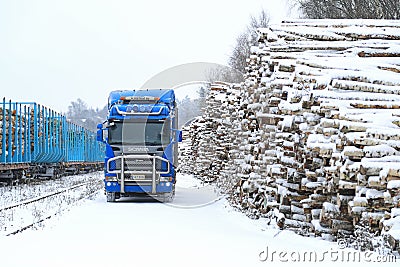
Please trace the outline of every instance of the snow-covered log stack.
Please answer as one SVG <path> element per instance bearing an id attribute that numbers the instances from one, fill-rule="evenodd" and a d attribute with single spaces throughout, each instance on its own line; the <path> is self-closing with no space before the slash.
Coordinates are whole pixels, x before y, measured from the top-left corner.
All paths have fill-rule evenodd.
<path id="1" fill-rule="evenodd" d="M 191 130 L 190 126 L 191 124 L 192 126 L 197 125 L 198 121 L 197 120 L 199 119 L 196 119 L 192 121 L 190 125 L 188 125 L 184 125 L 181 130 L 182 130 L 182 137 L 183 141 L 179 144 L 179 171 L 183 173 L 193 173 L 192 167 L 194 166 L 191 163 L 193 162 L 193 152 L 195 147 L 193 145 L 192 140 L 194 135 L 190 132 Z"/>
<path id="2" fill-rule="evenodd" d="M 229 152 L 233 146 L 232 126 L 232 118 L 237 115 L 237 106 L 239 102 L 237 96 L 241 90 L 236 86 L 220 82 L 212 85 L 206 98 L 206 107 L 204 111 L 204 115 L 195 119 L 190 125 L 183 128 L 184 141 L 181 146 L 180 164 L 181 171 L 195 174 L 200 179 L 207 182 L 212 182 L 221 176 L 221 170 L 224 168 L 229 168 L 228 160 Z"/>
<path id="3" fill-rule="evenodd" d="M 216 102 L 210 101 L 206 111 L 210 119 L 204 133 L 197 149 L 201 151 L 199 164 L 206 159 L 217 164 L 222 164 L 217 152 L 223 150 L 228 159 L 223 161 L 224 167 L 209 166 L 213 179 L 219 178 L 225 181 L 229 177 L 236 182 L 232 191 L 237 203 L 257 218 L 274 206 L 286 217 L 285 226 L 298 228 L 333 239 L 335 235 L 352 233 L 356 225 L 364 225 L 372 231 L 379 230 L 390 234 L 394 248 L 398 250 L 400 224 L 397 211 L 400 204 L 400 21 L 368 20 L 301 20 L 284 22 L 261 30 L 258 46 L 253 47 L 248 63 L 246 80 L 240 93 L 240 103 L 231 106 L 237 108 L 237 116 L 231 116 L 230 124 L 223 127 L 212 123 L 225 113 L 223 97 Z M 223 146 L 233 139 L 232 147 Z M 215 139 L 222 140 L 217 142 L 219 150 L 214 147 Z"/>
<path id="4" fill-rule="evenodd" d="M 282 208 L 288 218 L 303 222 L 312 223 L 315 231 L 332 234 L 351 232 L 354 226 L 360 222 L 366 224 L 373 230 L 381 230 L 383 220 L 390 218 L 391 209 L 399 206 L 399 198 L 397 183 L 399 176 L 400 129 L 396 123 L 399 112 L 400 96 L 400 77 L 398 73 L 400 61 L 400 23 L 391 21 L 337 21 L 292 21 L 261 30 L 259 47 L 252 49 L 259 62 L 258 88 L 270 88 L 267 93 L 268 105 L 265 109 L 259 111 L 258 117 L 274 117 L 273 121 L 268 122 L 275 127 L 266 140 L 276 154 L 277 167 L 282 172 L 279 180 L 275 179 L 278 190 L 278 203 L 292 209 Z M 267 69 L 263 63 L 267 63 Z"/>

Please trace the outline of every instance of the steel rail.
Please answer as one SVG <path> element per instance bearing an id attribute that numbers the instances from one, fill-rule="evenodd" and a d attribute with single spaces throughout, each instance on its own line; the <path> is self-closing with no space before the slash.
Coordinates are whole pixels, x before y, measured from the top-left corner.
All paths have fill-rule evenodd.
<path id="1" fill-rule="evenodd" d="M 14 208 L 23 205 L 29 204 L 49 197 L 64 193 L 77 188 L 85 185 L 90 184 L 90 182 L 86 182 L 84 183 L 75 185 L 56 192 L 55 192 L 35 198 L 23 201 L 20 202 L 6 207 L 1 208 L 0 211 Z M 58 215 L 61 211 L 56 211 L 56 212 L 52 214 L 33 222 L 5 234 L 5 236 L 9 236 L 17 234 L 22 232 L 34 226 L 39 223 L 43 222 L 53 217 Z M 86 198 L 90 197 L 99 192 L 97 191 L 85 197 Z"/>
<path id="2" fill-rule="evenodd" d="M 0 212 L 3 211 L 11 209 L 17 207 L 33 203 L 49 197 L 50 197 L 67 192 L 68 191 L 75 189 L 82 186 L 90 184 L 90 182 L 86 182 L 84 183 L 83 183 L 71 186 L 67 188 L 65 188 L 59 191 L 54 192 L 44 195 L 33 198 L 27 200 L 21 201 L 17 203 L 2 207 L 0 207 Z"/>

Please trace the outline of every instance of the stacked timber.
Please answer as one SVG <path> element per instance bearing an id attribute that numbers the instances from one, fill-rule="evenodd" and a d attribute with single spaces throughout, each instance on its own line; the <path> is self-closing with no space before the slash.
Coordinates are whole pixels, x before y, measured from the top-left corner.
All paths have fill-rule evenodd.
<path id="1" fill-rule="evenodd" d="M 188 126 L 183 129 L 184 141 L 181 146 L 183 149 L 181 153 L 181 171 L 187 172 L 195 174 L 198 178 L 206 182 L 211 182 L 216 180 L 221 174 L 221 170 L 228 166 L 228 153 L 232 146 L 232 135 L 226 134 L 232 127 L 231 118 L 235 111 L 231 106 L 231 104 L 240 102 L 236 100 L 236 92 L 239 89 L 226 83 L 216 83 L 212 85 L 206 98 L 206 105 L 203 116 L 197 118 Z"/>
<path id="2" fill-rule="evenodd" d="M 179 145 L 179 171 L 183 173 L 192 173 L 192 165 L 193 159 L 192 154 L 195 148 L 192 143 L 192 136 L 194 136 L 194 134 L 190 133 L 191 129 L 190 125 L 187 125 L 182 127 L 182 141 Z M 193 125 L 198 125 L 198 121 L 194 121 L 190 124 Z"/>
<path id="3" fill-rule="evenodd" d="M 30 114 L 22 114 L 14 109 L 6 108 L 4 109 L 0 107 L 0 159 L 3 155 L 3 147 L 5 151 L 6 158 L 11 150 L 11 156 L 13 156 L 21 150 L 21 154 L 25 154 L 25 143 L 29 134 L 31 137 L 33 133 L 29 133 L 28 123 L 27 119 Z M 3 144 L 3 137 L 5 142 Z"/>
<path id="4" fill-rule="evenodd" d="M 35 137 L 38 141 L 38 145 L 45 147 L 45 146 L 49 147 L 56 146 L 56 143 L 61 144 L 62 135 L 58 134 L 62 128 L 62 115 L 34 103 L 29 104 L 9 103 L 4 102 L 0 110 L 0 159 L 3 159 L 3 148 L 6 159 L 3 161 L 8 163 L 13 162 L 15 163 L 27 161 L 26 155 L 29 150 L 29 154 L 34 151 L 34 143 Z"/>
<path id="5" fill-rule="evenodd" d="M 189 126 L 198 128 L 196 143 L 191 148 L 198 153 L 192 167 L 197 169 L 197 175 L 209 178 L 224 186 L 232 193 L 232 202 L 254 217 L 266 216 L 273 207 L 285 216 L 285 227 L 298 229 L 302 232 L 333 239 L 340 234 L 351 234 L 357 226 L 361 225 L 372 232 L 380 232 L 389 235 L 393 249 L 399 249 L 400 205 L 400 22 L 378 20 L 300 20 L 284 22 L 259 31 L 259 41 L 257 46 L 252 47 L 247 67 L 246 80 L 236 92 L 234 102 L 227 99 L 228 89 L 219 88 L 211 91 L 207 101 L 206 114 L 200 126 Z M 233 88 L 225 83 L 224 88 Z M 224 124 L 223 118 L 230 122 Z"/>
<path id="6" fill-rule="evenodd" d="M 334 21 L 292 21 L 261 30 L 259 46 L 252 49 L 259 63 L 259 76 L 251 78 L 260 80 L 258 88 L 268 88 L 266 96 L 268 100 L 265 110 L 259 110 L 259 117 L 272 117 L 270 124 L 275 128 L 265 140 L 272 147 L 280 173 L 277 189 L 281 212 L 289 219 L 301 222 L 299 226 L 304 227 L 304 223 L 311 223 L 313 232 L 334 235 L 353 231 L 354 226 L 362 222 L 372 231 L 382 230 L 381 222 L 389 218 L 390 210 L 399 206 L 399 194 L 391 189 L 398 184 L 388 186 L 389 179 L 397 180 L 399 145 L 400 130 L 396 122 L 400 100 L 400 78 L 394 69 L 398 68 L 399 56 L 400 33 L 400 22 L 367 21 L 368 25 L 358 21 L 347 21 L 348 25 Z M 265 179 L 275 179 L 272 175 Z M 369 59 L 374 56 L 374 63 Z M 267 63 L 268 69 L 261 62 Z M 297 226 L 294 222 L 289 226 Z"/>

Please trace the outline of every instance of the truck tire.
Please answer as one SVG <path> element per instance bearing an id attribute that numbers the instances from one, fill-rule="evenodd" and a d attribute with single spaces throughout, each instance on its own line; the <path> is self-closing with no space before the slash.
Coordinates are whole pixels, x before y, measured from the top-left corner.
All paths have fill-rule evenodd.
<path id="1" fill-rule="evenodd" d="M 172 191 L 168 193 L 164 193 L 161 199 L 161 201 L 165 203 L 169 203 L 173 201 L 175 194 L 175 190 Z"/>
<path id="2" fill-rule="evenodd" d="M 116 198 L 116 193 L 114 192 L 107 192 L 106 194 L 107 198 L 107 202 L 115 202 Z"/>

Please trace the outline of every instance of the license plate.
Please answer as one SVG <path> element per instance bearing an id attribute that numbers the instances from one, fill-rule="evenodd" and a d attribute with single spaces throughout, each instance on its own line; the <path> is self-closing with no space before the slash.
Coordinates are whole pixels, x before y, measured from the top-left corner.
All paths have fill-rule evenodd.
<path id="1" fill-rule="evenodd" d="M 137 180 L 141 180 L 145 179 L 145 175 L 131 175 L 131 179 Z"/>

